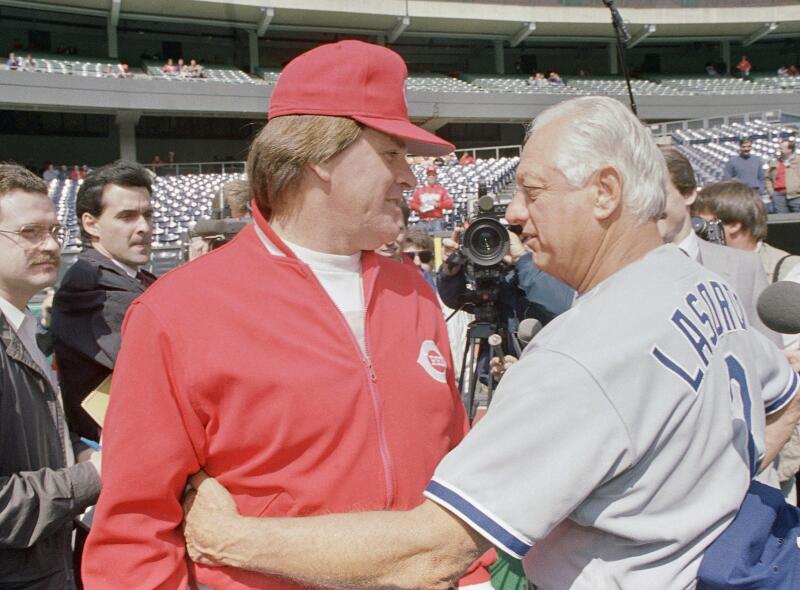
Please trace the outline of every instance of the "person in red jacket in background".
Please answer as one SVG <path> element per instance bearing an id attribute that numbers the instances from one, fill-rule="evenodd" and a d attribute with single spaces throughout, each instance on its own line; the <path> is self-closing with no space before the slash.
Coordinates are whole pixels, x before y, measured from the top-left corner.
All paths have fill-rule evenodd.
<path id="1" fill-rule="evenodd" d="M 409 122 L 403 90 L 407 71 L 401 57 L 387 48 L 352 40 L 317 47 L 287 64 L 271 96 L 268 121 L 252 144 L 247 165 L 253 221 L 227 244 L 163 276 L 128 309 L 103 432 L 104 486 L 84 555 L 83 577 L 86 590 L 169 590 L 188 588 L 295 590 L 313 585 L 247 571 L 244 566 L 216 568 L 190 562 L 181 530 L 181 501 L 189 476 L 202 470 L 229 489 L 240 512 L 252 516 L 294 516 L 382 509 L 407 510 L 423 503 L 422 493 L 440 459 L 463 438 L 468 424 L 455 380 L 446 327 L 437 298 L 415 267 L 373 253 L 379 246 L 395 238 L 402 226 L 403 194 L 417 183 L 405 153 L 433 156 L 450 153 L 452 145 Z M 476 564 L 473 573 L 488 584 L 488 572 Z"/>
<path id="2" fill-rule="evenodd" d="M 453 209 L 453 201 L 447 190 L 437 182 L 438 172 L 436 168 L 432 166 L 426 169 L 426 183 L 414 192 L 409 203 L 410 209 L 417 212 L 420 220 L 417 226 L 430 233 L 444 230 L 443 210 Z"/>

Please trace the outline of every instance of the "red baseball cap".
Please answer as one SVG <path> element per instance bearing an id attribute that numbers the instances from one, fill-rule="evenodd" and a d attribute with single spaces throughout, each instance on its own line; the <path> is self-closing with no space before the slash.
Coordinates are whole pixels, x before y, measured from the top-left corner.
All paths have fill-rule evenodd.
<path id="1" fill-rule="evenodd" d="M 425 156 L 444 155 L 454 150 L 454 145 L 409 122 L 405 92 L 406 66 L 402 58 L 393 51 L 381 46 L 353 40 L 322 45 L 300 55 L 284 67 L 270 98 L 268 120 L 281 116 L 306 114 L 347 117 L 377 131 L 405 140 L 410 154 Z"/>

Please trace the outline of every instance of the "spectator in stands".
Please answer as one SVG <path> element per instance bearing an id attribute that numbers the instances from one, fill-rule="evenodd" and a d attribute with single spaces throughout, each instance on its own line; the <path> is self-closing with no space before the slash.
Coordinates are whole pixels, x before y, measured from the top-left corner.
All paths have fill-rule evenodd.
<path id="1" fill-rule="evenodd" d="M 475 158 L 468 152 L 464 152 L 459 160 L 459 164 L 463 166 L 471 165 L 475 164 Z"/>
<path id="2" fill-rule="evenodd" d="M 775 209 L 765 185 L 765 166 L 761 158 L 752 154 L 752 143 L 750 137 L 742 137 L 739 141 L 739 155 L 731 157 L 725 164 L 723 172 L 723 180 L 735 179 L 751 187 L 761 195 L 765 207 L 768 213 L 774 213 Z"/>
<path id="3" fill-rule="evenodd" d="M 434 243 L 432 238 L 424 229 L 417 227 L 406 229 L 402 245 L 403 254 L 419 268 L 428 284 L 435 290 L 436 286 L 433 276 L 434 252 Z"/>
<path id="4" fill-rule="evenodd" d="M 91 171 L 91 170 L 87 164 L 83 164 L 81 168 L 80 173 L 80 177 L 81 179 L 85 179 Z"/>
<path id="5" fill-rule="evenodd" d="M 554 86 L 563 86 L 564 82 L 560 76 L 556 71 L 551 71 L 548 75 L 547 81 L 549 85 Z"/>
<path id="6" fill-rule="evenodd" d="M 31 71 L 31 72 L 36 70 L 36 62 L 33 58 L 31 54 L 28 54 L 22 63 L 22 68 L 26 71 Z"/>
<path id="7" fill-rule="evenodd" d="M 784 64 L 777 69 L 777 73 L 778 77 L 784 78 L 789 76 L 789 69 Z"/>
<path id="8" fill-rule="evenodd" d="M 168 58 L 166 63 L 162 67 L 162 72 L 167 75 L 173 75 L 177 73 L 177 68 L 174 63 L 172 58 Z"/>
<path id="9" fill-rule="evenodd" d="M 796 266 L 800 258 L 766 243 L 768 224 L 764 209 L 757 194 L 753 189 L 738 181 L 724 181 L 706 185 L 698 194 L 697 199 L 692 206 L 692 214 L 708 219 L 718 219 L 722 221 L 726 244 L 733 248 L 757 253 L 770 282 L 782 280 L 792 268 Z"/>
<path id="10" fill-rule="evenodd" d="M 530 76 L 528 80 L 528 84 L 535 87 L 539 88 L 543 88 L 547 86 L 548 82 L 544 75 L 540 72 L 536 72 Z"/>
<path id="11" fill-rule="evenodd" d="M 782 139 L 779 144 L 779 158 L 770 162 L 768 171 L 766 175 L 766 189 L 771 194 L 776 213 L 800 212 L 800 165 L 796 153 L 796 143 L 794 139 Z"/>
<path id="12" fill-rule="evenodd" d="M 74 182 L 78 181 L 81 177 L 81 174 L 80 169 L 78 165 L 74 165 L 72 170 L 70 173 L 70 179 Z"/>
<path id="13" fill-rule="evenodd" d="M 438 172 L 436 168 L 431 166 L 426 169 L 426 182 L 413 193 L 409 203 L 410 209 L 418 213 L 420 221 L 417 226 L 428 232 L 442 231 L 444 227 L 443 215 L 445 210 L 453 209 L 453 201 L 447 190 L 437 182 Z"/>
<path id="14" fill-rule="evenodd" d="M 708 76 L 713 77 L 717 77 L 721 74 L 717 71 L 717 69 L 714 63 L 710 61 L 706 63 L 705 67 L 705 71 Z"/>
<path id="15" fill-rule="evenodd" d="M 99 440 L 99 427 L 80 406 L 84 398 L 113 371 L 120 345 L 122 320 L 130 305 L 156 278 L 141 267 L 149 263 L 152 233 L 151 178 L 141 165 L 130 162 L 118 161 L 95 171 L 85 179 L 78 192 L 75 205 L 84 248 L 66 274 L 55 296 L 51 329 L 55 340 L 55 350 L 65 408 L 71 427 L 81 435 L 93 440 Z"/>
<path id="16" fill-rule="evenodd" d="M 188 67 L 186 71 L 186 76 L 193 78 L 203 78 L 207 77 L 205 73 L 202 65 L 198 64 L 195 59 L 191 59 Z"/>
<path id="17" fill-rule="evenodd" d="M 62 164 L 60 167 L 59 172 L 59 179 L 63 181 L 68 179 L 70 175 L 70 173 L 66 164 Z"/>
<path id="18" fill-rule="evenodd" d="M 788 67 L 788 75 L 793 77 L 797 77 L 800 72 L 795 64 Z"/>
<path id="19" fill-rule="evenodd" d="M 100 454 L 90 450 L 67 430 L 55 375 L 35 339 L 36 321 L 27 308 L 28 301 L 42 289 L 54 284 L 58 276 L 60 241 L 65 237 L 42 179 L 16 165 L 0 164 L 0 322 L 2 393 L 0 397 L 0 568 L 0 587 L 46 590 L 62 590 L 75 588 L 71 545 L 73 520 L 96 501 L 100 491 Z"/>
<path id="20" fill-rule="evenodd" d="M 48 163 L 42 175 L 45 182 L 48 183 L 59 178 L 59 173 L 54 167 L 52 163 Z"/>
<path id="21" fill-rule="evenodd" d="M 14 52 L 10 52 L 6 61 L 6 65 L 7 69 L 12 70 L 16 70 L 20 69 L 20 61 L 16 56 Z"/>
<path id="22" fill-rule="evenodd" d="M 741 58 L 735 68 L 739 71 L 742 78 L 748 78 L 750 74 L 751 68 L 752 70 L 752 65 L 744 54 Z"/>
<path id="23" fill-rule="evenodd" d="M 739 296 L 743 307 L 750 323 L 776 344 L 780 345 L 781 339 L 777 334 L 764 326 L 756 312 L 757 298 L 768 285 L 768 278 L 757 255 L 751 252 L 746 253 L 700 239 L 693 230 L 691 216 L 699 202 L 695 176 L 689 160 L 676 148 L 671 146 L 662 146 L 661 150 L 667 165 L 669 176 L 666 206 L 657 224 L 664 243 L 673 243 L 698 262 L 728 280 Z"/>
<path id="24" fill-rule="evenodd" d="M 180 76 L 186 76 L 188 72 L 184 62 L 183 58 L 179 58 L 177 62 L 176 73 Z"/>

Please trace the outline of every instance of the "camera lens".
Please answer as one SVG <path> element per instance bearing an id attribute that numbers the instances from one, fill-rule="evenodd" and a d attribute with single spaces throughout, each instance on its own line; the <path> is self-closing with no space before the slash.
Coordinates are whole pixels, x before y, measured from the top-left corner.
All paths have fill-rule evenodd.
<path id="1" fill-rule="evenodd" d="M 474 222 L 467 230 L 464 236 L 463 245 L 463 254 L 474 263 L 481 266 L 491 266 L 500 262 L 508 251 L 509 247 L 509 241 L 506 230 L 502 224 L 494 219 L 482 218 Z"/>
<path id="2" fill-rule="evenodd" d="M 471 247 L 478 256 L 485 257 L 491 257 L 500 246 L 500 239 L 494 228 L 488 227 L 483 227 L 472 236 Z"/>

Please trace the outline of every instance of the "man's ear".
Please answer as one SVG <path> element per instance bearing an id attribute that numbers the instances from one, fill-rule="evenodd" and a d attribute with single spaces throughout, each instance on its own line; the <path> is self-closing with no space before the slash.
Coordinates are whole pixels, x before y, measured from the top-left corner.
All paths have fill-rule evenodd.
<path id="1" fill-rule="evenodd" d="M 321 162 L 323 163 L 313 164 L 309 165 L 308 167 L 314 174 L 318 179 L 324 183 L 328 183 L 331 181 L 332 173 L 332 168 L 329 162 Z"/>
<path id="2" fill-rule="evenodd" d="M 697 190 L 693 190 L 691 194 L 689 195 L 682 195 L 686 206 L 689 207 L 696 201 L 697 197 Z"/>
<path id="3" fill-rule="evenodd" d="M 97 218 L 88 212 L 84 212 L 81 217 L 81 226 L 85 232 L 89 234 L 91 237 L 99 239 L 100 235 L 97 226 Z"/>
<path id="4" fill-rule="evenodd" d="M 608 165 L 601 168 L 595 173 L 595 177 L 593 182 L 594 186 L 593 214 L 596 219 L 601 220 L 607 220 L 622 206 L 623 198 L 622 194 L 623 188 L 623 180 L 618 168 Z"/>
<path id="5" fill-rule="evenodd" d="M 723 226 L 726 234 L 733 237 L 737 237 L 743 234 L 744 230 L 741 222 L 724 223 Z"/>

